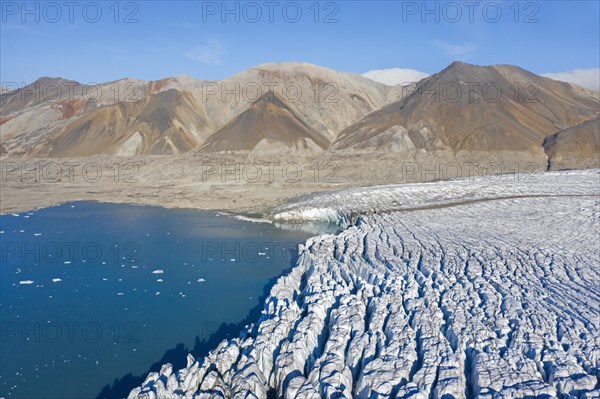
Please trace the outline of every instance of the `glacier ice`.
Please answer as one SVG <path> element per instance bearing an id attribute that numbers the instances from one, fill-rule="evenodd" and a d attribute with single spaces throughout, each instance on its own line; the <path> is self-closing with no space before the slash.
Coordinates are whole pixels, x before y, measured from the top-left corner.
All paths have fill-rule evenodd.
<path id="1" fill-rule="evenodd" d="M 443 398 L 501 398 L 600 397 L 600 212 L 600 171 L 541 174 L 536 182 L 511 184 L 477 181 L 439 182 L 430 184 L 367 188 L 320 195 L 284 206 L 278 213 L 280 219 L 306 217 L 351 222 L 341 234 L 313 237 L 301 246 L 297 266 L 277 281 L 265 303 L 260 320 L 242 330 L 238 338 L 223 341 L 203 359 L 189 355 L 186 368 L 175 371 L 169 364 L 148 375 L 143 384 L 130 393 L 129 398 Z"/>

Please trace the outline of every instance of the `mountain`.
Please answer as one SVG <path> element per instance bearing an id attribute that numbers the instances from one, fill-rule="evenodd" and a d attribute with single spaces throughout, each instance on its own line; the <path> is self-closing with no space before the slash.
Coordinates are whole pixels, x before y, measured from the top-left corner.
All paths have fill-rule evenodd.
<path id="1" fill-rule="evenodd" d="M 327 149 L 330 143 L 328 137 L 318 132 L 300 117 L 276 95 L 265 93 L 247 109 L 211 136 L 198 151 L 237 151 L 261 149 L 268 152 L 271 148 L 279 150 L 292 149 L 298 150 L 303 149 L 322 151 Z"/>
<path id="2" fill-rule="evenodd" d="M 277 95 L 285 105 L 313 129 L 318 131 L 330 141 L 334 140 L 340 131 L 371 112 L 385 105 L 394 94 L 391 87 L 373 81 L 357 74 L 339 72 L 305 63 L 277 63 L 260 65 L 242 72 L 222 81 L 214 82 L 203 81 L 192 86 L 186 85 L 185 89 L 191 91 L 206 107 L 207 112 L 217 130 L 231 121 L 264 95 Z M 216 89 L 216 94 L 209 94 Z"/>
<path id="3" fill-rule="evenodd" d="M 86 85 L 57 78 L 43 78 L 21 89 L 0 95 L 0 130 L 6 150 L 14 155 L 37 156 L 85 156 L 95 154 L 168 154 L 184 152 L 203 145 L 207 138 L 232 122 L 246 111 L 257 108 L 255 104 L 266 95 L 277 95 L 282 114 L 293 113 L 292 119 L 312 132 L 319 148 L 324 149 L 336 136 L 339 131 L 388 102 L 388 96 L 394 96 L 394 89 L 356 74 L 338 72 L 309 64 L 285 63 L 257 66 L 221 81 L 204 81 L 184 76 L 151 82 L 128 79 L 97 85 Z M 206 149 L 225 148 L 209 144 Z"/>
<path id="4" fill-rule="evenodd" d="M 96 153 L 103 153 L 123 155 L 148 154 L 172 154 L 186 152 L 197 146 L 206 138 L 196 129 L 207 124 L 202 110 L 188 92 L 172 90 L 173 89 L 148 95 L 138 102 L 121 102 L 96 109 L 84 115 L 65 127 L 52 141 L 49 156 L 54 157 L 92 155 Z"/>
<path id="5" fill-rule="evenodd" d="M 441 72 L 419 82 L 413 93 L 370 114 L 342 131 L 332 145 L 332 149 L 382 149 L 391 147 L 398 151 L 410 151 L 416 149 L 462 151 L 484 151 L 488 152 L 507 151 L 527 152 L 539 155 L 543 154 L 542 144 L 548 135 L 594 117 L 600 112 L 598 98 L 591 97 L 567 84 L 538 76 L 518 67 L 504 65 L 484 67 L 455 62 Z"/>
<path id="6" fill-rule="evenodd" d="M 549 170 L 585 168 L 600 168 L 600 118 L 597 118 L 560 131 L 546 138 L 543 145 L 549 160 Z"/>
<path id="7" fill-rule="evenodd" d="M 124 79 L 99 85 L 87 85 L 59 78 L 43 78 L 23 88 L 0 94 L 0 132 L 3 153 L 13 156 L 71 157 L 107 154 L 126 156 L 150 154 L 163 155 L 191 152 L 204 153 L 249 151 L 257 155 L 300 154 L 327 154 L 384 153 L 412 159 L 417 154 L 439 154 L 442 159 L 460 156 L 485 159 L 490 154 L 508 154 L 546 164 L 549 157 L 551 165 L 590 164 L 595 144 L 588 143 L 597 136 L 597 123 L 585 123 L 597 118 L 600 113 L 599 93 L 536 75 L 521 68 L 507 65 L 478 66 L 457 62 L 412 86 L 386 86 L 356 74 L 339 72 L 305 63 L 264 64 L 247 70 L 221 81 L 205 81 L 183 76 L 150 82 L 132 79 Z"/>

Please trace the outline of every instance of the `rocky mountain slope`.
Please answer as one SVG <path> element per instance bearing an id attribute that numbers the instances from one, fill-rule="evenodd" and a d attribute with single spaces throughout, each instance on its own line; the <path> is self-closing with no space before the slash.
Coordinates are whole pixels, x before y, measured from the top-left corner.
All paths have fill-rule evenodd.
<path id="1" fill-rule="evenodd" d="M 280 144 L 284 147 L 292 147 L 299 145 L 319 151 L 327 149 L 330 143 L 328 137 L 322 134 L 310 126 L 289 107 L 276 95 L 265 93 L 255 102 L 232 121 L 212 135 L 198 151 L 228 151 L 251 150 L 261 147 L 263 151 L 282 150 L 276 144 Z"/>
<path id="2" fill-rule="evenodd" d="M 570 85 L 538 76 L 517 67 L 505 66 L 482 67 L 456 62 L 439 73 L 419 82 L 414 92 L 405 98 L 374 112 L 342 131 L 333 144 L 334 149 L 374 147 L 384 148 L 395 142 L 397 150 L 429 149 L 448 149 L 454 151 L 523 151 L 535 153 L 543 153 L 542 145 L 546 136 L 562 129 L 587 120 L 597 115 L 599 111 L 598 100 L 581 94 Z"/>
<path id="3" fill-rule="evenodd" d="M 0 131 L 4 153 L 14 156 L 37 157 L 72 157 L 108 154 L 125 156 L 151 154 L 161 155 L 191 152 L 249 152 L 259 155 L 294 153 L 305 157 L 318 153 L 355 152 L 404 153 L 407 160 L 419 153 L 440 153 L 442 158 L 464 154 L 484 159 L 489 153 L 512 154 L 546 163 L 549 136 L 598 117 L 600 110 L 599 93 L 538 76 L 515 66 L 500 65 L 484 67 L 455 62 L 442 71 L 408 87 L 389 87 L 355 74 L 338 72 L 308 64 L 294 63 L 268 64 L 249 69 L 222 81 L 203 81 L 184 76 L 152 82 L 129 79 L 97 85 L 86 85 L 62 79 L 43 78 L 23 88 L 1 94 Z M 552 153 L 569 152 L 569 166 L 595 165 L 596 159 L 590 159 L 589 146 L 566 146 L 566 140 L 553 140 Z"/>
<path id="4" fill-rule="evenodd" d="M 544 142 L 544 148 L 549 159 L 549 167 L 551 170 L 564 169 L 569 169 L 579 167 L 597 167 L 600 163 L 600 118 L 597 118 L 560 131 L 546 138 Z M 582 164 L 582 159 L 589 162 L 586 164 Z"/>

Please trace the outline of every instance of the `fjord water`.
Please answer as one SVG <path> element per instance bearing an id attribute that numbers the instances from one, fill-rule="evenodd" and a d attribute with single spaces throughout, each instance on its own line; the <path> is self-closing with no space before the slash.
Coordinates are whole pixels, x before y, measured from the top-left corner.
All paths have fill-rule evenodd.
<path id="1" fill-rule="evenodd" d="M 216 213 L 187 210 L 169 210 L 155 207 L 81 202 L 63 205 L 23 214 L 0 216 L 0 238 L 2 242 L 2 266 L 0 270 L 0 317 L 2 325 L 0 368 L 0 397 L 33 399 L 123 397 L 150 371 L 157 371 L 161 363 L 172 362 L 175 369 L 184 366 L 188 351 L 202 357 L 222 339 L 237 337 L 244 324 L 258 320 L 264 298 L 276 278 L 292 266 L 297 246 L 314 233 L 280 228 L 267 223 L 255 223 Z"/>

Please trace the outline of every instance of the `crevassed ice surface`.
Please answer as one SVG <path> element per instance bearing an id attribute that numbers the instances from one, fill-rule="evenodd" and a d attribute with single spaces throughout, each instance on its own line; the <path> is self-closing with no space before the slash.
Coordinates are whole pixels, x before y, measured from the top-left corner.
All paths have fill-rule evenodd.
<path id="1" fill-rule="evenodd" d="M 278 397 L 293 398 L 501 398 L 600 397 L 600 355 L 600 204 L 598 171 L 540 175 L 536 184 L 518 184 L 519 197 L 457 204 L 443 207 L 366 216 L 340 234 L 311 238 L 302 249 L 297 266 L 273 287 L 260 319 L 235 339 L 223 341 L 206 359 L 188 358 L 188 367 L 175 372 L 167 365 L 158 373 L 150 374 L 143 385 L 130 393 L 130 398 L 221 397 L 252 398 Z M 343 213 L 348 200 L 342 192 L 303 200 L 295 206 L 315 212 L 326 207 Z M 392 210 L 393 194 L 401 195 L 402 187 L 363 189 L 368 199 Z M 441 196 L 456 190 L 455 182 L 434 183 Z M 517 189 L 488 186 L 505 198 Z M 413 187 L 415 202 L 425 198 Z"/>

